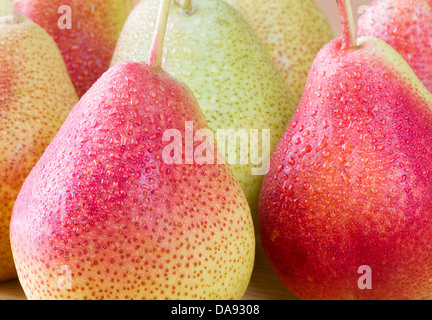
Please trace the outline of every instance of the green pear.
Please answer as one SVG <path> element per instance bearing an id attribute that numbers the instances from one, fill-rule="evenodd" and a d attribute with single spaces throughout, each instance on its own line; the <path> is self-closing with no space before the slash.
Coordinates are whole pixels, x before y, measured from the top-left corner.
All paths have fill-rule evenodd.
<path id="1" fill-rule="evenodd" d="M 202 0 L 198 1 L 185 1 L 181 6 L 176 3 L 171 8 L 168 24 L 163 64 L 165 70 L 188 85 L 198 100 L 211 129 L 219 137 L 217 141 L 248 199 L 254 218 L 256 215 L 258 197 L 263 175 L 267 169 L 270 154 L 283 133 L 296 107 L 294 100 L 285 81 L 277 69 L 266 49 L 253 30 L 241 14 L 235 9 L 222 0 Z M 145 61 L 152 42 L 152 33 L 160 0 L 141 1 L 131 13 L 121 33 L 113 58 L 112 65 L 125 60 Z"/>
<path id="2" fill-rule="evenodd" d="M 11 251 L 9 237 L 9 223 L 14 203 L 20 189 L 27 176 L 57 132 L 71 109 L 77 102 L 78 98 L 57 45 L 43 29 L 23 16 L 17 15 L 0 17 L 0 129 L 1 133 L 0 138 L 1 151 L 0 160 L 0 281 L 15 278 L 16 274 Z"/>
<path id="3" fill-rule="evenodd" d="M 316 55 L 322 47 L 334 38 L 333 32 L 327 18 L 314 0 L 224 0 L 239 10 L 246 18 L 268 50 L 288 84 L 289 87 L 293 92 L 298 102 L 303 93 L 309 70 Z"/>

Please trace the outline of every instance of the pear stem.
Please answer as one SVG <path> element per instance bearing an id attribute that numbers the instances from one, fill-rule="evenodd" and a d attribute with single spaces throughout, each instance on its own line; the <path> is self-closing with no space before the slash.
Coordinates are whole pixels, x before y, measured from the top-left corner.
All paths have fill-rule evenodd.
<path id="1" fill-rule="evenodd" d="M 162 0 L 160 6 L 156 24 L 155 32 L 154 33 L 152 45 L 149 53 L 148 62 L 149 67 L 157 68 L 161 68 L 162 64 L 163 48 L 166 29 L 170 8 L 171 0 Z"/>
<path id="2" fill-rule="evenodd" d="M 348 49 L 355 48 L 357 47 L 357 36 L 355 28 L 353 14 L 351 6 L 350 0 L 337 0 L 337 5 L 338 3 L 340 13 L 342 28 L 342 34 L 343 32 L 342 41 L 342 50 Z"/>

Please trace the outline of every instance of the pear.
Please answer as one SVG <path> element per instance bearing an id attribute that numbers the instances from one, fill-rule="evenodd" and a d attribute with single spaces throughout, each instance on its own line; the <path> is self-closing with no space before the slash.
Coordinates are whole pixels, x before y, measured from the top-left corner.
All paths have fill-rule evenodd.
<path id="1" fill-rule="evenodd" d="M 70 0 L 66 2 L 62 0 L 14 0 L 14 11 L 23 14 L 41 26 L 53 37 L 60 49 L 79 97 L 81 97 L 109 67 L 119 34 L 128 15 L 133 5 L 132 0 Z"/>
<path id="2" fill-rule="evenodd" d="M 357 38 L 349 1 L 338 0 L 343 28 L 343 37 L 332 41 L 319 52 L 310 71 L 303 97 L 291 122 L 271 158 L 270 172 L 264 178 L 259 207 L 260 234 L 264 250 L 281 280 L 293 294 L 302 299 L 432 299 L 432 269 L 432 96 L 403 58 L 389 45 L 380 39 L 372 37 Z"/>
<path id="3" fill-rule="evenodd" d="M 281 73 L 287 82 L 290 89 L 298 102 L 302 96 L 309 70 L 316 55 L 322 47 L 335 37 L 328 20 L 314 0 L 271 0 L 267 1 L 255 0 L 224 0 L 239 10 L 246 18 L 268 50 Z"/>
<path id="4" fill-rule="evenodd" d="M 247 201 L 238 182 L 227 165 L 208 162 L 198 163 L 199 156 L 190 165 L 184 154 L 169 164 L 172 143 L 166 134 L 173 131 L 181 136 L 176 145 L 181 148 L 189 143 L 196 154 L 202 145 L 198 140 L 190 140 L 187 135 L 207 137 L 208 146 L 215 145 L 215 140 L 211 141 L 206 121 L 200 108 L 190 89 L 161 69 L 162 47 L 170 0 L 163 0 L 161 4 L 154 40 L 147 62 L 122 62 L 109 69 L 81 99 L 71 112 L 55 138 L 26 180 L 15 204 L 11 222 L 11 242 L 20 280 L 28 299 L 236 299 L 243 296 L 251 276 L 254 260 L 255 238 L 253 225 Z M 203 148 L 210 153 L 212 148 Z"/>
<path id="5" fill-rule="evenodd" d="M 12 6 L 12 1 L 14 0 L 0 0 L 0 17 L 3 16 L 9 15 L 13 13 Z"/>
<path id="6" fill-rule="evenodd" d="M 432 91 L 432 58 L 430 54 L 432 47 L 432 1 L 428 0 L 374 0 L 359 20 L 357 31 L 359 36 L 371 36 L 379 38 L 383 40 L 394 48 L 408 63 L 419 78 L 430 91 Z"/>
<path id="7" fill-rule="evenodd" d="M 176 2 L 171 8 L 168 25 L 163 64 L 165 70 L 188 85 L 196 97 L 211 129 L 217 138 L 220 149 L 226 156 L 226 161 L 230 166 L 240 183 L 249 203 L 254 218 L 256 218 L 258 198 L 263 176 L 267 170 L 270 155 L 283 133 L 297 105 L 294 100 L 285 81 L 277 69 L 266 49 L 245 19 L 238 11 L 222 0 L 202 0 L 200 1 L 186 1 L 181 5 Z M 147 52 L 151 45 L 151 31 L 154 27 L 156 13 L 160 0 L 141 1 L 134 9 L 127 20 L 120 36 L 113 58 L 113 64 L 123 61 L 145 61 Z"/>
<path id="8" fill-rule="evenodd" d="M 0 140 L 1 149 L 0 162 L 0 281 L 16 278 L 16 271 L 14 266 L 9 237 L 9 225 L 14 202 L 25 179 L 59 129 L 71 109 L 77 103 L 78 98 L 59 50 L 55 43 L 43 29 L 23 16 L 17 15 L 0 17 L 0 129 L 1 133 Z"/>

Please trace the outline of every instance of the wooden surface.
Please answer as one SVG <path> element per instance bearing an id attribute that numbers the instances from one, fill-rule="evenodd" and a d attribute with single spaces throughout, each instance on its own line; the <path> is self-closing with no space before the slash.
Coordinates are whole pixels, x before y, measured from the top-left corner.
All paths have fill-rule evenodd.
<path id="1" fill-rule="evenodd" d="M 243 299 L 246 300 L 291 300 L 296 299 L 282 284 L 274 273 L 259 244 L 257 244 L 258 249 L 257 250 L 255 265 L 253 274 L 247 291 Z M 14 281 L 0 282 L 0 300 L 25 300 L 26 298 L 18 280 L 12 280 Z"/>
<path id="2" fill-rule="evenodd" d="M 0 282 L 0 300 L 25 300 L 26 298 L 18 280 L 12 280 L 14 281 Z"/>
<path id="3" fill-rule="evenodd" d="M 243 299 L 246 300 L 294 300 L 296 299 L 282 284 L 274 272 L 261 248 L 260 244 L 258 242 L 254 269 L 248 289 Z"/>

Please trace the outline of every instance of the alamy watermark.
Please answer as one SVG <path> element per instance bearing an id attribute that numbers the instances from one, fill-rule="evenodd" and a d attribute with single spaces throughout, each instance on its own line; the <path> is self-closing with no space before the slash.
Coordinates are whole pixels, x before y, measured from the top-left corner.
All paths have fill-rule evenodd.
<path id="1" fill-rule="evenodd" d="M 57 24 L 59 29 L 63 30 L 66 29 L 72 29 L 72 10 L 70 6 L 66 5 L 63 5 L 59 7 L 57 12 L 62 15 L 58 18 L 58 22 Z"/>
<path id="2" fill-rule="evenodd" d="M 72 289 L 72 271 L 69 265 L 63 265 L 58 268 L 57 272 L 58 276 L 59 276 L 57 280 L 58 288 L 61 290 L 68 290 Z"/>
<path id="3" fill-rule="evenodd" d="M 357 273 L 361 275 L 358 280 L 357 284 L 359 289 L 361 290 L 365 290 L 366 289 L 371 290 L 372 288 L 372 271 L 371 267 L 366 265 L 363 265 L 358 268 Z"/>
<path id="4" fill-rule="evenodd" d="M 165 164 L 210 164 L 236 164 L 245 165 L 252 164 L 251 171 L 251 175 L 264 175 L 268 172 L 271 153 L 270 145 L 271 143 L 271 134 L 270 129 L 216 129 L 216 137 L 212 130 L 208 129 L 204 129 L 194 130 L 194 126 L 192 121 L 186 121 L 184 133 L 177 129 L 169 129 L 164 131 L 162 138 L 163 142 L 167 142 L 162 152 L 162 159 Z"/>

